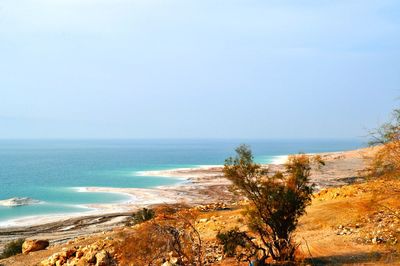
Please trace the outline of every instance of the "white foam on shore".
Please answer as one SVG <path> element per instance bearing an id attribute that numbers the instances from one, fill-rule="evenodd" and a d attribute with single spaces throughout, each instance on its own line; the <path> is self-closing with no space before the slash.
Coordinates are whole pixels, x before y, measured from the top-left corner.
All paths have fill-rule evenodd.
<path id="1" fill-rule="evenodd" d="M 222 167 L 222 165 L 198 165 L 194 167 L 187 167 L 159 170 L 150 170 L 138 171 L 134 172 L 134 175 L 141 176 L 145 176 L 164 177 L 175 178 L 177 179 L 184 180 L 188 179 L 185 173 L 197 170 L 206 170 L 218 167 Z"/>
<path id="2" fill-rule="evenodd" d="M 72 218 L 76 218 L 85 216 L 98 215 L 123 211 L 126 211 L 126 206 L 120 206 L 121 204 L 124 205 L 138 203 L 137 197 L 131 194 L 126 192 L 122 192 L 117 189 L 110 188 L 104 189 L 92 187 L 72 187 L 72 189 L 80 193 L 104 193 L 121 194 L 129 197 L 127 199 L 119 202 L 109 203 L 78 204 L 54 204 L 41 201 L 38 203 L 42 204 L 62 206 L 68 206 L 76 208 L 80 208 L 87 211 L 82 211 L 59 213 L 55 213 L 36 215 L 29 215 L 16 218 L 10 219 L 4 221 L 0 221 L 0 228 L 21 227 L 38 225 L 60 221 L 65 220 Z"/>
<path id="3" fill-rule="evenodd" d="M 66 212 L 46 214 L 34 215 L 29 215 L 11 219 L 6 220 L 0 222 L 0 228 L 4 228 L 23 227 L 41 225 L 49 223 L 57 222 L 74 218 L 84 217 L 89 216 L 97 216 L 105 214 L 115 213 L 129 211 L 127 210 L 131 209 L 128 205 L 134 202 L 127 201 L 122 203 L 91 204 L 78 204 L 74 205 L 70 204 L 58 204 L 56 205 L 69 206 L 85 209 L 87 211 L 82 211 Z M 94 192 L 110 193 L 119 194 L 125 194 L 135 198 L 134 196 L 128 193 L 113 191 L 102 190 L 100 191 L 91 191 L 98 188 L 87 188 L 81 188 L 80 187 L 81 191 Z"/>
<path id="4" fill-rule="evenodd" d="M 143 206 L 153 204 L 166 203 L 175 202 L 175 198 L 176 196 L 175 192 L 168 192 L 162 189 L 163 187 L 165 188 L 168 186 L 162 186 L 157 188 L 121 188 L 99 187 L 88 187 L 87 189 L 92 192 L 101 192 L 122 193 L 126 193 L 133 196 L 135 200 L 132 202 L 128 202 L 124 205 L 129 206 Z M 120 204 L 92 204 L 88 206 L 94 205 L 102 207 L 112 206 L 125 207 Z"/>
<path id="5" fill-rule="evenodd" d="M 74 205 L 70 204 L 56 204 L 59 206 L 72 206 L 76 208 L 80 208 L 85 209 L 90 211 L 81 212 L 83 211 L 58 213 L 35 215 L 29 215 L 11 219 L 6 220 L 0 222 L 0 228 L 20 227 L 40 225 L 43 224 L 65 220 L 72 218 L 75 218 L 87 215 L 101 214 L 101 209 L 97 209 L 92 207 L 81 204 Z M 46 203 L 44 204 L 53 205 L 50 203 Z"/>
<path id="6" fill-rule="evenodd" d="M 98 215 L 108 213 L 114 213 L 120 211 L 126 211 L 130 207 L 134 207 L 129 204 L 144 206 L 150 204 L 165 203 L 170 201 L 169 197 L 163 196 L 162 186 L 151 189 L 129 188 L 97 187 L 70 187 L 75 191 L 81 193 L 106 193 L 121 194 L 129 197 L 128 200 L 116 203 L 109 203 L 77 204 L 72 206 L 87 209 L 90 211 L 80 212 L 41 215 L 31 216 L 25 216 L 0 222 L 0 228 L 23 226 L 30 226 L 54 222 L 67 219 L 93 215 Z M 134 172 L 134 175 L 143 176 L 151 176 L 175 178 L 179 180 L 191 182 L 188 180 L 188 176 L 207 175 L 207 173 L 202 173 L 194 174 L 189 172 L 194 171 L 206 171 L 210 169 L 219 168 L 223 167 L 223 165 L 197 165 L 193 167 L 160 170 L 140 171 Z M 277 156 L 274 156 L 270 163 L 271 164 L 281 164 L 285 163 L 288 157 L 287 155 L 281 155 Z M 175 185 L 183 184 L 181 182 Z"/>
<path id="7" fill-rule="evenodd" d="M 83 212 L 59 213 L 48 215 L 50 214 L 24 216 L 17 218 L 6 220 L 0 222 L 0 228 L 23 227 L 29 226 L 42 225 L 48 223 L 56 222 L 78 217 L 94 215 L 102 214 L 103 212 L 97 209 L 82 205 L 77 205 L 75 206 L 87 209 L 91 209 L 91 211 Z"/>
<path id="8" fill-rule="evenodd" d="M 222 167 L 225 165 L 197 165 L 195 169 L 200 168 L 208 169 Z"/>
<path id="9" fill-rule="evenodd" d="M 96 187 L 72 187 L 73 190 L 80 193 L 105 193 L 118 194 L 123 195 L 128 197 L 128 199 L 117 202 L 118 203 L 132 203 L 137 201 L 137 197 L 129 193 L 123 192 L 118 191 L 118 189 L 115 189 L 115 191 L 112 190 L 114 189 L 110 187 L 109 190 L 95 191 Z M 105 204 L 109 204 L 111 205 L 116 203 L 103 203 Z M 81 206 L 86 206 L 88 205 L 82 204 L 78 204 Z"/>
<path id="10" fill-rule="evenodd" d="M 183 179 L 182 177 L 178 177 L 173 175 L 174 172 L 179 171 L 188 171 L 193 168 L 174 168 L 176 169 L 160 170 L 152 170 L 136 171 L 135 170 L 134 175 L 139 176 L 144 176 L 163 177 L 167 177 L 179 179 Z"/>
<path id="11" fill-rule="evenodd" d="M 270 163 L 269 164 L 279 165 L 284 164 L 287 162 L 289 156 L 287 155 L 280 155 L 276 156 L 273 156 L 273 157 Z"/>

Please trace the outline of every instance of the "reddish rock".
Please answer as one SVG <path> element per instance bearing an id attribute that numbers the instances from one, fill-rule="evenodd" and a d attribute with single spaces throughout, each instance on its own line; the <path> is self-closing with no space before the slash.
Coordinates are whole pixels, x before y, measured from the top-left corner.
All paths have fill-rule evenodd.
<path id="1" fill-rule="evenodd" d="M 46 249 L 49 245 L 49 241 L 47 240 L 27 240 L 23 243 L 22 248 L 22 250 L 23 254 L 27 254 L 31 252 L 42 250 Z"/>

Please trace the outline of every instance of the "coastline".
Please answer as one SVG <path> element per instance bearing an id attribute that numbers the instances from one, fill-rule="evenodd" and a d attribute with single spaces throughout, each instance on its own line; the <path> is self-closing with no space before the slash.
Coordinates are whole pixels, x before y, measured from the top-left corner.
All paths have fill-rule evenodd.
<path id="1" fill-rule="evenodd" d="M 199 165 L 198 167 L 178 168 L 159 170 L 139 171 L 134 173 L 140 176 L 152 176 L 173 178 L 178 181 L 172 185 L 157 186 L 150 188 L 126 188 L 104 187 L 70 187 L 78 193 L 107 193 L 118 194 L 128 196 L 128 199 L 119 202 L 109 203 L 100 203 L 80 204 L 74 205 L 74 207 L 88 209 L 88 211 L 45 214 L 37 215 L 29 215 L 2 221 L 0 221 L 0 229 L 11 229 L 15 227 L 24 227 L 35 226 L 46 223 L 51 223 L 63 220 L 87 216 L 95 216 L 103 214 L 109 214 L 121 212 L 132 212 L 139 208 L 157 204 L 174 203 L 175 193 L 170 190 L 177 188 L 183 185 L 188 185 L 195 179 L 201 177 L 212 177 L 216 175 L 211 173 L 213 170 L 220 171 L 223 165 Z"/>
<path id="2" fill-rule="evenodd" d="M 214 168 L 219 168 L 214 166 L 200 166 L 197 168 L 180 168 L 155 171 L 142 171 L 141 176 L 153 176 L 177 178 L 177 183 L 173 185 L 163 186 L 156 186 L 152 188 L 126 188 L 104 187 L 72 187 L 72 189 L 79 193 L 98 193 L 96 192 L 118 194 L 128 196 L 128 199 L 119 202 L 109 203 L 100 203 L 78 204 L 73 206 L 78 208 L 87 209 L 87 211 L 70 212 L 35 215 L 29 215 L 11 219 L 0 221 L 0 230 L 4 230 L 16 228 L 36 226 L 44 224 L 48 224 L 65 220 L 89 216 L 100 216 L 106 214 L 112 214 L 124 212 L 133 212 L 139 208 L 157 204 L 174 203 L 176 202 L 175 198 L 176 194 L 171 189 L 192 183 L 192 178 L 197 178 L 200 174 L 188 176 L 187 175 L 201 169 L 203 171 L 207 172 Z"/>
<path id="3" fill-rule="evenodd" d="M 107 243 L 112 249 L 122 241 L 127 241 L 126 236 L 134 232 L 136 227 L 131 224 L 133 208 L 138 200 L 148 203 L 150 208 L 155 208 L 154 204 L 163 196 L 174 203 L 179 202 L 179 197 L 199 207 L 202 220 L 208 221 L 200 224 L 203 236 L 215 235 L 217 230 L 226 229 L 227 225 L 232 226 L 237 224 L 239 215 L 243 208 L 237 198 L 230 202 L 228 198 L 222 199 L 222 195 L 227 194 L 232 195 L 227 189 L 228 185 L 221 176 L 221 167 L 212 167 L 208 168 L 175 169 L 176 173 L 170 169 L 168 174 L 176 174 L 187 175 L 187 182 L 150 189 L 112 188 L 111 192 L 132 194 L 136 196 L 132 202 L 126 202 L 126 206 L 118 206 L 122 209 L 110 208 L 106 211 L 75 217 L 38 225 L 24 226 L 17 228 L 0 229 L 0 250 L 10 241 L 17 238 L 32 239 L 46 239 L 51 243 L 49 248 L 27 256 L 23 255 L 10 258 L 2 261 L 7 265 L 11 265 L 15 262 L 22 263 L 17 265 L 35 265 L 52 255 L 79 246 L 85 247 Z M 305 245 L 319 250 L 312 249 L 313 254 L 328 254 L 337 255 L 337 250 L 344 250 L 340 257 L 352 255 L 344 247 L 348 242 L 348 237 L 358 237 L 358 231 L 354 231 L 351 236 L 339 235 L 335 229 L 340 225 L 348 223 L 349 215 L 348 206 L 355 200 L 363 203 L 352 207 L 358 206 L 365 212 L 365 204 L 370 203 L 369 196 L 375 189 L 380 190 L 375 183 L 363 182 L 361 170 L 365 167 L 365 160 L 373 153 L 374 147 L 352 151 L 324 153 L 319 153 L 326 164 L 321 170 L 315 168 L 311 172 L 311 181 L 315 183 L 321 188 L 329 188 L 316 193 L 307 215 L 302 221 L 299 229 L 309 242 Z M 78 188 L 88 192 L 110 192 L 110 188 L 104 187 Z M 369 232 L 378 225 L 373 223 L 364 223 L 360 228 L 362 237 L 363 232 Z M 350 251 L 358 251 L 362 248 L 369 252 L 371 247 L 377 247 L 371 244 L 366 246 L 364 242 L 355 247 Z M 283 169 L 283 165 L 269 164 L 262 167 L 270 167 L 271 172 Z M 321 211 L 321 206 L 328 209 L 332 216 Z M 124 207 L 132 207 L 131 211 L 125 211 Z M 107 206 L 91 206 L 100 209 Z M 333 244 L 331 248 L 326 248 L 326 244 Z M 353 217 L 358 217 L 358 212 L 354 212 Z M 326 236 L 322 242 L 320 235 Z M 316 226 L 316 221 L 323 226 Z M 393 197 L 391 193 L 387 198 Z"/>
<path id="4" fill-rule="evenodd" d="M 60 239 L 59 233 L 63 236 L 75 236 L 85 234 L 90 230 L 98 231 L 110 229 L 119 224 L 131 214 L 140 208 L 167 203 L 185 203 L 191 205 L 200 205 L 218 202 L 229 202 L 232 196 L 228 189 L 230 182 L 222 176 L 222 166 L 201 166 L 197 168 L 182 168 L 157 171 L 157 175 L 177 178 L 177 184 L 150 188 L 120 188 L 98 187 L 85 187 L 75 188 L 83 192 L 98 192 L 119 193 L 128 195 L 129 199 L 122 202 L 107 204 L 86 204 L 82 206 L 93 210 L 85 212 L 61 214 L 33 216 L 8 220 L 8 226 L 0 226 L 0 246 L 11 239 L 22 232 L 28 237 L 37 235 L 37 232 L 46 229 L 52 238 Z M 324 171 L 312 173 L 312 182 L 317 183 L 317 188 L 333 187 L 353 182 L 358 173 L 364 166 L 364 157 L 371 150 L 367 148 L 353 151 L 323 153 L 319 154 L 328 162 Z M 270 167 L 271 171 L 281 170 L 287 157 L 282 155 L 276 158 L 273 164 L 263 165 Z M 147 171 L 141 173 L 152 175 L 155 171 Z M 103 217 L 115 217 L 110 220 Z"/>

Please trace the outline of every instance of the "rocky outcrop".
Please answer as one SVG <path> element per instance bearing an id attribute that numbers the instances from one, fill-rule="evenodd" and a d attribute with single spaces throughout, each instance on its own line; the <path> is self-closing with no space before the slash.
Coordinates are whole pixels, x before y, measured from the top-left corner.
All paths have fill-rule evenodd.
<path id="1" fill-rule="evenodd" d="M 27 254 L 31 252 L 42 250 L 46 249 L 49 245 L 49 241 L 47 240 L 27 240 L 23 243 L 22 248 L 22 252 L 23 254 Z"/>
<path id="2" fill-rule="evenodd" d="M 96 262 L 96 266 L 107 266 L 111 265 L 111 259 L 109 253 L 106 251 L 103 250 L 95 254 Z"/>
<path id="3" fill-rule="evenodd" d="M 64 248 L 62 252 L 59 252 L 54 254 L 45 260 L 41 262 L 40 266 L 58 266 L 62 265 L 67 266 L 77 265 L 94 266 L 110 266 L 117 265 L 116 261 L 112 255 L 113 251 L 108 249 L 110 248 L 104 241 L 99 241 L 95 243 L 87 246 L 81 246 L 69 248 Z"/>

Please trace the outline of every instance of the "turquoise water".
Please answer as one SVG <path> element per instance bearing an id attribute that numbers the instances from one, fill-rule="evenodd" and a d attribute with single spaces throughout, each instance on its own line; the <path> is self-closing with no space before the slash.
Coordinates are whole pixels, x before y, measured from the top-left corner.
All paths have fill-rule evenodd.
<path id="1" fill-rule="evenodd" d="M 0 206 L 0 222 L 25 216 L 89 211 L 79 205 L 93 203 L 113 203 L 128 200 L 128 196 L 123 194 L 105 193 L 78 192 L 77 188 L 84 187 L 124 187 L 146 188 L 163 185 L 169 185 L 181 182 L 177 179 L 152 176 L 141 176 L 135 173 L 139 171 L 158 170 L 188 167 L 195 167 L 201 165 L 222 165 L 225 158 L 234 154 L 234 148 L 243 142 L 252 146 L 256 161 L 263 163 L 268 163 L 276 156 L 300 152 L 312 153 L 355 149 L 363 146 L 361 140 L 231 140 L 227 141 L 219 140 L 0 140 L 0 200 L 15 197 L 27 197 L 42 201 L 38 204 L 16 207 L 8 207 Z"/>

